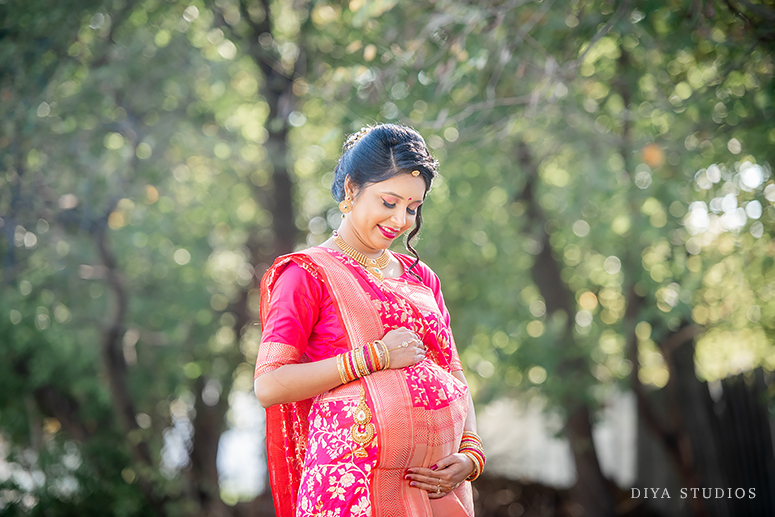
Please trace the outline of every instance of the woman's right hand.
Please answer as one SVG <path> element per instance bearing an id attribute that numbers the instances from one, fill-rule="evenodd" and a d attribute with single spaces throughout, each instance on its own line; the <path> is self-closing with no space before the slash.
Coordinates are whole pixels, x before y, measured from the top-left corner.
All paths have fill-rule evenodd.
<path id="1" fill-rule="evenodd" d="M 404 327 L 401 327 L 390 331 L 385 334 L 381 341 L 385 343 L 389 351 L 390 359 L 389 369 L 396 369 L 411 366 L 423 360 L 426 354 L 426 349 L 420 338 L 412 331 Z"/>

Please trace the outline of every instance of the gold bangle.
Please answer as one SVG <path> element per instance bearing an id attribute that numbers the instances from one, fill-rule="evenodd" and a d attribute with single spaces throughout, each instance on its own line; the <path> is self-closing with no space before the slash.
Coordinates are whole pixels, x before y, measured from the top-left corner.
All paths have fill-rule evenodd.
<path id="1" fill-rule="evenodd" d="M 480 443 L 481 443 L 481 438 L 475 432 L 469 431 L 468 432 L 467 430 L 463 432 L 462 437 L 465 438 L 470 438 L 475 440 Z"/>
<path id="2" fill-rule="evenodd" d="M 343 354 L 343 362 L 346 374 L 349 381 L 352 381 L 358 378 L 356 374 L 353 370 L 354 367 L 351 355 L 352 353 L 351 351 Z"/>
<path id="3" fill-rule="evenodd" d="M 380 370 L 387 369 L 387 358 L 385 357 L 384 344 L 381 340 L 374 340 L 373 345 L 377 355 L 378 355 L 380 366 Z"/>
<path id="4" fill-rule="evenodd" d="M 350 381 L 348 381 L 344 364 L 344 354 L 339 354 L 337 357 L 337 366 L 342 384 L 346 384 Z"/>
<path id="5" fill-rule="evenodd" d="M 473 462 L 475 467 L 473 472 L 465 479 L 468 481 L 473 481 L 478 478 L 481 473 L 483 469 L 483 465 L 481 465 L 478 458 L 476 458 L 474 454 L 465 451 L 461 453 L 465 455 Z"/>
<path id="6" fill-rule="evenodd" d="M 359 377 L 363 377 L 369 374 L 368 369 L 365 364 L 365 360 L 363 356 L 363 352 L 362 348 L 356 348 L 353 352 L 355 358 L 356 364 L 356 368 L 358 369 Z"/>
<path id="7" fill-rule="evenodd" d="M 370 361 L 374 368 L 373 373 L 382 369 L 382 360 L 381 356 L 378 351 L 377 346 L 370 342 L 367 345 L 367 349 Z"/>
<path id="8" fill-rule="evenodd" d="M 381 354 L 384 359 L 382 362 L 383 366 L 383 370 L 389 369 L 390 359 L 389 350 L 387 346 L 383 341 L 379 340 L 374 340 L 374 344 L 378 346 L 378 350 L 381 350 Z"/>

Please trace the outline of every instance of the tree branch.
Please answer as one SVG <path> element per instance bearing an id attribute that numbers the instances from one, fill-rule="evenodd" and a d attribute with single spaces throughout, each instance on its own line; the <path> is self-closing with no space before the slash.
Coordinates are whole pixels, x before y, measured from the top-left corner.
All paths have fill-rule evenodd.
<path id="1" fill-rule="evenodd" d="M 621 19 L 625 12 L 630 6 L 632 0 L 622 0 L 617 9 L 603 28 L 600 29 L 593 37 L 585 49 L 578 58 L 571 63 L 571 67 L 574 71 L 583 62 L 586 56 L 592 49 L 604 36 L 608 34 L 615 24 Z"/>

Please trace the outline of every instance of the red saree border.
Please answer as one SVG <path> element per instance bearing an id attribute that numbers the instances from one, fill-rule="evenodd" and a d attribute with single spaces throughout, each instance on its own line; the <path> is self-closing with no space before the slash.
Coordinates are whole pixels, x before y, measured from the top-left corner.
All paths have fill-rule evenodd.
<path id="1" fill-rule="evenodd" d="M 311 398 L 298 402 L 274 405 L 266 409 L 266 418 L 267 428 L 266 439 L 269 480 L 277 517 L 296 517 L 296 503 L 308 438 L 308 417 L 312 403 Z M 272 289 L 277 278 L 286 265 L 293 261 L 317 277 L 316 266 L 306 256 L 293 254 L 279 257 L 263 277 L 261 283 L 260 317 L 263 325 L 268 314 Z"/>

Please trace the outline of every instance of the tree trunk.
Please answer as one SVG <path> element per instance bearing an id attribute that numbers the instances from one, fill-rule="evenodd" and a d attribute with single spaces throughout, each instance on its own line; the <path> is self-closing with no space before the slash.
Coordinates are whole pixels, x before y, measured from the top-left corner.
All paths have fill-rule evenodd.
<path id="1" fill-rule="evenodd" d="M 194 431 L 194 441 L 191 453 L 191 468 L 188 473 L 194 495 L 200 506 L 200 516 L 205 517 L 226 517 L 232 514 L 220 498 L 219 480 L 217 466 L 217 454 L 225 408 L 226 404 L 223 397 L 213 406 L 209 406 L 203 402 L 202 393 L 205 386 L 205 377 L 198 378 L 194 388 L 196 393 L 195 410 L 196 416 L 193 421 Z"/>
<path id="2" fill-rule="evenodd" d="M 542 248 L 534 263 L 532 270 L 533 280 L 545 300 L 547 315 L 563 313 L 567 316 L 564 332 L 558 344 L 565 349 L 558 369 L 570 383 L 583 386 L 589 374 L 586 363 L 578 358 L 578 346 L 573 335 L 574 296 L 560 277 L 561 268 L 553 254 L 549 237 L 545 228 L 547 219 L 534 195 L 535 186 L 538 176 L 538 168 L 529 148 L 523 141 L 518 144 L 518 161 L 527 177 L 526 185 L 520 197 L 526 204 L 526 213 L 531 225 L 539 235 L 533 235 L 541 244 Z M 593 440 L 589 409 L 582 394 L 572 388 L 563 403 L 568 415 L 564 432 L 570 443 L 577 471 L 577 482 L 571 490 L 573 513 L 579 517 L 607 517 L 615 515 L 614 500 L 607 480 L 601 470 Z"/>

